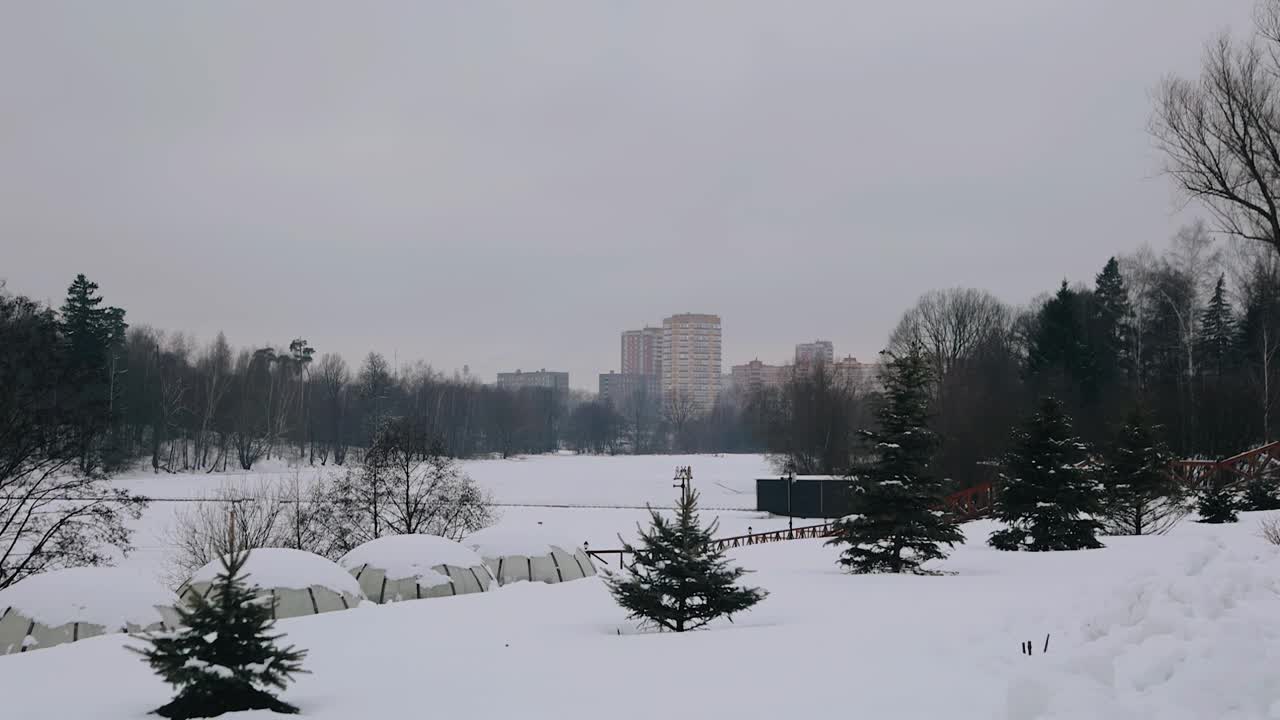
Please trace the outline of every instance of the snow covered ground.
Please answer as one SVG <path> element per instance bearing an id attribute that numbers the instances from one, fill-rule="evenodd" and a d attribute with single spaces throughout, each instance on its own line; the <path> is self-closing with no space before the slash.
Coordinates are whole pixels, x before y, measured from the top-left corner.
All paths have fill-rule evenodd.
<path id="1" fill-rule="evenodd" d="M 671 506 L 679 495 L 672 482 L 677 466 L 692 465 L 695 488 L 700 492 L 702 507 L 739 509 L 716 511 L 721 519 L 721 536 L 787 527 L 786 520 L 755 511 L 755 479 L 776 476 L 766 459 L 759 455 L 607 456 L 546 455 L 499 460 L 463 461 L 463 469 L 500 502 L 498 527 L 513 529 L 537 529 L 600 549 L 619 547 L 618 535 L 634 536 L 637 522 L 647 522 L 646 504 L 658 507 Z M 157 499 L 205 497 L 223 485 L 290 482 L 296 470 L 279 463 L 265 464 L 260 472 L 216 474 L 154 474 L 142 471 L 115 480 L 120 487 Z M 158 501 L 151 504 L 140 521 L 134 524 L 136 551 L 120 564 L 162 575 L 170 528 L 184 503 Z M 342 472 L 341 468 L 296 468 L 303 482 L 313 480 L 318 472 Z M 797 526 L 817 521 L 797 520 Z"/>
<path id="2" fill-rule="evenodd" d="M 1280 718 L 1280 551 L 1257 537 L 1258 514 L 1245 514 L 1239 524 L 1212 527 L 1185 522 L 1164 537 L 1108 538 L 1103 550 L 1068 553 L 1000 553 L 983 545 L 994 524 L 984 521 L 966 525 L 968 543 L 934 568 L 947 574 L 931 577 L 849 576 L 835 566 L 836 551 L 811 540 L 737 549 L 734 558 L 753 571 L 746 580 L 772 593 L 755 610 L 706 631 L 681 635 L 637 632 L 596 577 L 557 585 L 517 584 L 486 593 L 377 606 L 280 621 L 289 641 L 309 650 L 306 675 L 284 695 L 310 718 L 334 720 L 362 717 L 535 718 L 750 718 L 829 717 L 1049 720 Z M 131 640 L 110 636 L 0 659 L 0 717 L 138 719 L 170 698 L 170 690 L 124 647 Z M 599 463 L 615 475 L 564 469 L 570 463 L 595 464 L 596 458 L 537 458 L 510 466 L 553 469 L 560 488 L 540 491 L 542 471 L 526 480 L 506 469 L 467 468 L 502 497 L 553 498 L 580 483 L 595 482 L 600 498 L 665 501 L 674 459 L 642 459 L 656 479 L 625 481 L 627 463 Z M 547 515 L 516 515 L 521 523 L 539 517 L 588 532 L 626 531 L 627 511 L 559 510 Z M 700 462 L 720 461 L 730 489 L 756 474 L 747 458 L 689 458 L 697 482 Z M 1031 640 L 1035 655 L 1021 655 L 1020 643 Z"/>

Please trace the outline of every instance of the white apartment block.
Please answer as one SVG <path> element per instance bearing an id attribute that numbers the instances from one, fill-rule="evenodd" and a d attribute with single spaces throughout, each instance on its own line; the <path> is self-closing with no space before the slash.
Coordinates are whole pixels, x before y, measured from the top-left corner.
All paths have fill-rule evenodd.
<path id="1" fill-rule="evenodd" d="M 719 315 L 685 313 L 663 319 L 661 383 L 664 400 L 669 401 L 673 398 L 689 399 L 699 412 L 707 412 L 713 407 L 720 392 L 722 367 L 721 348 L 721 321 Z"/>

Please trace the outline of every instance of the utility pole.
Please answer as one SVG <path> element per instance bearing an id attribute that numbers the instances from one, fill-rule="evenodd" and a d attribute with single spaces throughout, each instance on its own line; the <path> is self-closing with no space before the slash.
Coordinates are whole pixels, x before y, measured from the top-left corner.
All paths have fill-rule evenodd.
<path id="1" fill-rule="evenodd" d="M 232 500 L 229 504 L 229 515 L 228 538 L 229 541 L 228 550 L 229 554 L 234 554 L 236 550 L 236 526 L 237 500 Z"/>
<path id="2" fill-rule="evenodd" d="M 691 489 L 692 473 L 691 466 L 683 466 L 676 469 L 675 482 L 672 487 L 681 488 L 681 504 L 687 503 L 688 495 Z"/>

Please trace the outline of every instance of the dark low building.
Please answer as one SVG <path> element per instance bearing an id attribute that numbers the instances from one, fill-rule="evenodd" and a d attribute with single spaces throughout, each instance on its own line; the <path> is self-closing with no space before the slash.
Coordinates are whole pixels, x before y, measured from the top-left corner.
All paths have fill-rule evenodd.
<path id="1" fill-rule="evenodd" d="M 853 483 L 850 479 L 825 476 L 798 476 L 792 479 L 782 478 L 757 479 L 757 510 L 783 516 L 802 518 L 839 518 L 850 514 Z"/>

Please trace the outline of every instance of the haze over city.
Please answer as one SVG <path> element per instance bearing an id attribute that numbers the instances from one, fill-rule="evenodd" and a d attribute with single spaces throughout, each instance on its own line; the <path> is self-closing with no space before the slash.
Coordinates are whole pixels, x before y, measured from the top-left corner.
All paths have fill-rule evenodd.
<path id="1" fill-rule="evenodd" d="M 1146 134 L 1150 90 L 1162 75 L 1195 71 L 1208 30 L 1248 27 L 1251 0 L 1048 3 L 983 0 L 939 5 L 811 2 L 785 8 L 768 2 L 614 3 L 383 4 L 376 10 L 335 3 L 212 4 L 32 3 L 8 8 L 0 32 L 0 86 L 13 112 L 0 117 L 0 274 L 12 290 L 57 303 L 75 272 L 87 273 L 134 323 L 193 333 L 202 342 L 222 329 L 236 345 L 284 344 L 296 336 L 357 362 L 370 349 L 449 372 L 466 366 L 483 381 L 514 368 L 567 370 L 576 388 L 595 389 L 597 373 L 618 369 L 618 334 L 681 312 L 716 313 L 723 320 L 724 368 L 751 360 L 786 362 L 798 341 L 831 338 L 838 354 L 873 360 L 902 311 L 927 289 L 961 285 L 985 288 L 1018 305 L 1063 279 L 1090 283 L 1103 257 L 1147 242 L 1159 247 L 1199 209 L 1183 209 Z"/>

